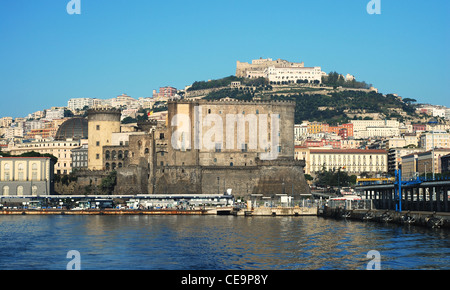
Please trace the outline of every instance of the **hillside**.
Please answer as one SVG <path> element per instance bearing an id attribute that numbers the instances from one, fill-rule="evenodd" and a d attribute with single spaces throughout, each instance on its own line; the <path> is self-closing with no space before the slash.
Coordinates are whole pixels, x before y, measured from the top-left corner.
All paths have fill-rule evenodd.
<path id="1" fill-rule="evenodd" d="M 364 82 L 357 82 L 333 81 L 333 86 L 301 83 L 293 84 L 269 84 L 260 79 L 250 80 L 232 76 L 221 79 L 205 82 L 195 82 L 190 89 L 191 91 L 200 90 L 205 90 L 204 99 L 221 99 L 227 97 L 243 100 L 261 99 L 266 100 L 291 100 L 296 102 L 295 122 L 300 123 L 304 120 L 326 122 L 330 124 L 343 123 L 358 119 L 388 119 L 395 118 L 400 121 L 427 122 L 423 117 L 415 113 L 416 106 L 411 99 L 403 99 L 393 94 L 384 95 L 377 92 Z M 232 89 L 229 85 L 234 81 L 241 81 L 242 87 Z"/>

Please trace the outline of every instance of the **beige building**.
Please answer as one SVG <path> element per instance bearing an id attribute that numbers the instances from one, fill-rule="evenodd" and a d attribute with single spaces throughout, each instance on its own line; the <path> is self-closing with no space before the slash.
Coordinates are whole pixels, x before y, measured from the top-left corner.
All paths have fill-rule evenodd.
<path id="1" fill-rule="evenodd" d="M 300 68 L 304 67 L 304 62 L 298 63 L 291 62 L 284 60 L 280 59 L 276 60 L 272 60 L 271 58 L 264 59 L 260 58 L 252 61 L 251 63 L 237 61 L 236 68 L 236 76 L 241 77 L 250 78 L 259 77 L 267 74 L 263 72 L 270 67 L 281 68 Z"/>
<path id="2" fill-rule="evenodd" d="M 269 81 L 273 83 L 280 83 L 284 82 L 295 83 L 299 80 L 306 80 L 310 83 L 316 82 L 317 83 L 322 83 L 322 77 L 323 73 L 320 67 L 283 67 L 269 66 L 265 71 L 265 76 Z"/>
<path id="3" fill-rule="evenodd" d="M 342 149 L 315 149 L 296 146 L 296 158 L 299 160 L 306 160 L 305 173 L 312 175 L 316 174 L 324 169 L 327 171 L 339 170 L 353 174 L 358 175 L 364 172 L 374 175 L 388 172 L 388 166 L 387 151 L 383 150 Z"/>
<path id="4" fill-rule="evenodd" d="M 11 117 L 4 117 L 0 118 L 0 127 L 8 127 L 12 124 L 13 120 L 13 118 Z"/>
<path id="5" fill-rule="evenodd" d="M 55 171 L 54 174 L 68 174 L 72 172 L 72 150 L 80 147 L 80 140 L 71 140 L 69 141 L 39 141 L 27 143 L 23 143 L 12 146 L 5 150 L 4 151 L 8 152 L 12 155 L 20 155 L 24 153 L 31 152 L 36 152 L 42 154 L 50 154 L 58 158 L 58 161 L 53 167 Z"/>
<path id="6" fill-rule="evenodd" d="M 405 180 L 416 178 L 418 175 L 417 165 L 418 153 L 412 153 L 401 157 L 402 161 L 401 160 L 402 166 L 402 179 Z"/>
<path id="7" fill-rule="evenodd" d="M 344 139 L 340 140 L 341 144 L 341 149 L 357 149 L 361 147 L 361 145 L 366 141 L 362 139 L 347 138 L 349 139 Z"/>
<path id="8" fill-rule="evenodd" d="M 410 154 L 402 157 L 402 175 L 403 179 L 407 179 L 414 178 L 421 175 L 427 175 L 429 178 L 433 173 L 437 174 L 442 173 L 441 157 L 450 154 L 450 148 L 440 148 L 434 150 L 434 158 L 433 155 L 433 150 L 417 153 Z M 434 168 L 433 165 L 433 160 L 434 162 Z"/>
<path id="9" fill-rule="evenodd" d="M 53 163 L 50 158 L 46 157 L 0 157 L 0 196 L 25 196 L 48 195 L 53 194 Z"/>
<path id="10" fill-rule="evenodd" d="M 390 148 L 388 153 L 389 171 L 391 173 L 393 173 L 401 167 L 403 168 L 403 162 L 402 164 L 403 157 L 414 153 L 416 154 L 426 151 L 422 148 Z"/>
<path id="11" fill-rule="evenodd" d="M 420 140 L 421 147 L 427 150 L 431 150 L 433 147 L 436 148 L 450 148 L 450 134 L 445 131 L 436 131 L 432 132 L 426 132 L 421 135 Z"/>
<path id="12" fill-rule="evenodd" d="M 357 138 L 383 137 L 400 136 L 400 125 L 399 121 L 394 119 L 390 120 L 350 120 L 353 125 L 353 133 L 356 139 Z"/>

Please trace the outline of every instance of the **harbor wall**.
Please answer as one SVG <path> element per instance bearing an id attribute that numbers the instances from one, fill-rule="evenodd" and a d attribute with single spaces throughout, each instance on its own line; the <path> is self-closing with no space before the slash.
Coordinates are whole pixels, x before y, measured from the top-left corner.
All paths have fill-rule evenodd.
<path id="1" fill-rule="evenodd" d="M 363 209 L 352 209 L 350 210 L 340 207 L 333 208 L 325 207 L 318 209 L 318 216 L 329 218 L 355 220 L 367 222 L 389 223 L 405 225 L 412 225 L 423 226 L 431 228 L 443 228 L 450 229 L 450 213 L 442 212 L 412 211 L 406 211 L 400 212 L 391 210 Z"/>

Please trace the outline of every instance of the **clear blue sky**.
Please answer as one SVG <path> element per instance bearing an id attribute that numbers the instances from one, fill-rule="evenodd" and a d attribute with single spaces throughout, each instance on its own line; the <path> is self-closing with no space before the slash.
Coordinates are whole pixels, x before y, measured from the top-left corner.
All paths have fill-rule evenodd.
<path id="1" fill-rule="evenodd" d="M 167 85 L 181 88 L 195 81 L 219 78 L 235 74 L 236 60 L 247 61 L 261 57 L 294 61 L 304 61 L 306 66 L 321 66 L 325 72 L 336 71 L 343 74 L 352 73 L 359 80 L 371 83 L 383 93 L 396 93 L 403 97 L 415 98 L 419 102 L 450 106 L 449 84 L 450 56 L 450 1 L 438 0 L 423 1 L 381 0 L 381 15 L 369 15 L 366 10 L 367 0 L 280 0 L 276 1 L 258 0 L 189 0 L 152 1 L 148 0 L 81 0 L 81 15 L 69 15 L 66 10 L 67 0 L 0 0 L 0 81 L 1 95 L 0 116 L 23 117 L 30 113 L 56 106 L 66 106 L 69 98 L 92 97 L 107 99 L 125 93 L 135 98 L 152 96 L 152 90 Z"/>

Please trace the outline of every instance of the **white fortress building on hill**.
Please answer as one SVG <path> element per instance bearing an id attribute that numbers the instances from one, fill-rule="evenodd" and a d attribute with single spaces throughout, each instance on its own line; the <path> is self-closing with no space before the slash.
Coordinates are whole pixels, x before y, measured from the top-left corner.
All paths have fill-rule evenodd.
<path id="1" fill-rule="evenodd" d="M 286 61 L 281 59 L 273 60 L 270 58 L 265 59 L 259 58 L 261 59 L 252 60 L 251 65 L 250 63 L 237 61 L 236 70 L 236 77 L 255 78 L 263 77 L 272 82 L 287 82 L 294 83 L 298 80 L 307 80 L 311 82 L 317 81 L 321 84 L 321 77 L 327 73 L 322 72 L 320 67 L 305 67 L 303 62 L 298 63 Z"/>

